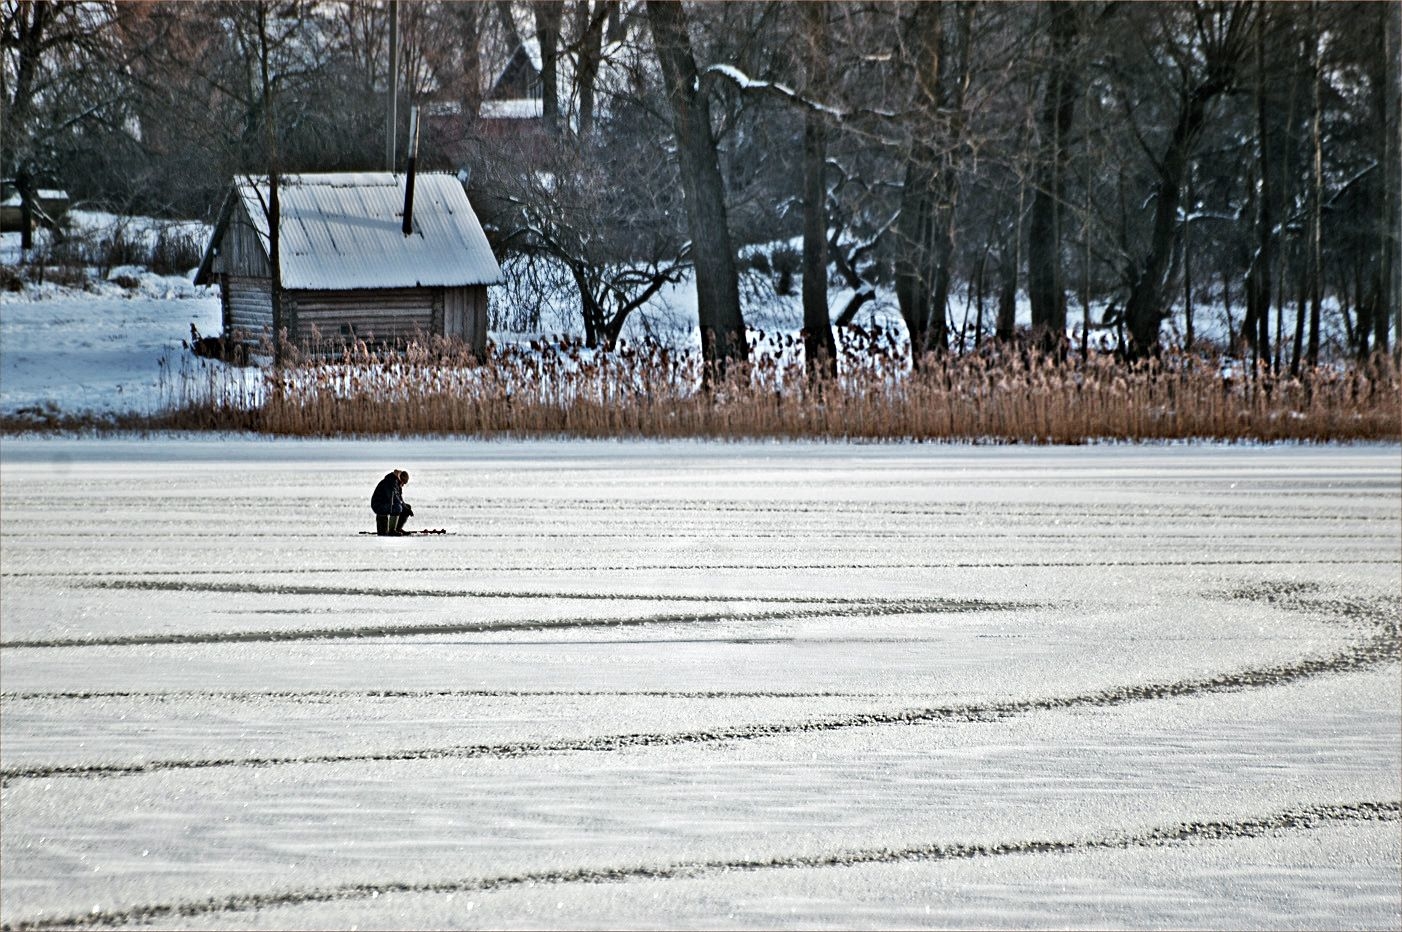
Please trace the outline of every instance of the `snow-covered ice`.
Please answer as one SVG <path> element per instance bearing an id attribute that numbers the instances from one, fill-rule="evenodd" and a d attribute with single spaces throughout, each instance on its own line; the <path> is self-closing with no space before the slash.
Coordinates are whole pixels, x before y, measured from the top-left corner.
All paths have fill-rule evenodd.
<path id="1" fill-rule="evenodd" d="M 158 928 L 1397 927 L 1402 921 L 1402 720 L 1398 647 L 1402 451 L 1395 445 L 1339 447 L 1175 445 L 1056 448 L 905 445 L 18 438 L 0 443 L 1 911 L 6 928 L 127 925 Z M 448 537 L 370 537 L 369 489 L 390 467 L 408 468 L 415 526 L 451 528 Z"/>
<path id="2" fill-rule="evenodd" d="M 221 326 L 218 291 L 192 286 L 187 278 L 142 275 L 136 288 L 126 288 L 112 282 L 94 283 L 94 292 L 74 294 L 71 289 L 48 287 L 0 296 L 0 412 L 13 413 L 26 410 L 57 413 L 152 413 L 170 402 L 180 379 L 212 364 L 194 358 L 180 343 L 190 337 L 191 323 L 204 335 L 218 335 Z"/>

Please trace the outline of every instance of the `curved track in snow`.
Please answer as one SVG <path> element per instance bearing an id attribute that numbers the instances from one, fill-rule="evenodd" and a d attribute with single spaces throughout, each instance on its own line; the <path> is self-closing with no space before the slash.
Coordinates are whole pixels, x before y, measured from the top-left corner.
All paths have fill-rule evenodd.
<path id="1" fill-rule="evenodd" d="M 445 894 L 571 884 L 607 884 L 641 880 L 700 878 L 721 872 L 827 868 L 859 865 L 997 858 L 1024 855 L 1056 855 L 1107 849 L 1156 848 L 1183 843 L 1253 838 L 1285 832 L 1305 831 L 1332 823 L 1402 821 L 1402 801 L 1358 801 L 1349 803 L 1284 810 L 1230 822 L 1191 822 L 1165 826 L 1136 833 L 1076 839 L 1040 839 L 996 845 L 932 843 L 892 850 L 842 850 L 810 855 L 800 854 L 756 860 L 742 859 L 661 864 L 638 864 L 421 882 L 410 879 L 240 895 L 176 902 L 141 904 L 119 910 L 92 910 L 87 912 L 0 924 L 4 932 L 39 932 L 52 929 L 118 927 L 164 920 L 186 920 L 216 914 L 232 914 L 310 904 L 373 899 L 386 894 Z"/>

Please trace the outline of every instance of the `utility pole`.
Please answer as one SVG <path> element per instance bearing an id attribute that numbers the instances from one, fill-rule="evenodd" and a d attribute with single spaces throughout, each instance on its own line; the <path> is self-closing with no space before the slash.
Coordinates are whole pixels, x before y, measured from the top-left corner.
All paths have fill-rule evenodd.
<path id="1" fill-rule="evenodd" d="M 397 89 L 399 61 L 398 0 L 389 0 L 388 10 L 389 22 L 389 57 L 387 89 L 386 146 L 386 169 L 394 173 L 396 166 Z"/>

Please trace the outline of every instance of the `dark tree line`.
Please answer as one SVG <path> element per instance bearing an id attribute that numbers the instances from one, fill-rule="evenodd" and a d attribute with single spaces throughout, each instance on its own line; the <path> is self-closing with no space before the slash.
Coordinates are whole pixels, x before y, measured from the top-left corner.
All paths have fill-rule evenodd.
<path id="1" fill-rule="evenodd" d="M 831 371 L 833 326 L 851 324 L 880 288 L 894 295 L 916 358 L 1026 337 L 1054 354 L 1070 351 L 1069 336 L 1111 338 L 1128 358 L 1153 354 L 1171 337 L 1192 344 L 1210 313 L 1228 327 L 1233 351 L 1278 370 L 1299 369 L 1332 352 L 1365 356 L 1396 339 L 1399 310 L 1399 4 L 1388 2 L 980 2 L 680 3 L 663 0 L 400 2 L 395 117 L 405 124 L 411 103 L 425 108 L 424 165 L 469 172 L 471 193 L 503 254 L 565 270 L 578 291 L 580 318 L 590 344 L 612 345 L 630 313 L 686 269 L 694 270 L 706 357 L 721 367 L 746 357 L 739 251 L 750 244 L 801 241 L 804 335 L 811 371 Z M 385 169 L 391 3 L 380 0 L 199 3 L 3 2 L 4 173 L 122 211 L 210 217 L 232 173 Z M 529 58 L 542 115 L 527 133 L 479 119 L 479 105 L 515 54 Z M 1030 302 L 1032 333 L 1013 327 L 1019 292 Z M 828 307 L 831 281 L 850 290 L 844 306 Z"/>

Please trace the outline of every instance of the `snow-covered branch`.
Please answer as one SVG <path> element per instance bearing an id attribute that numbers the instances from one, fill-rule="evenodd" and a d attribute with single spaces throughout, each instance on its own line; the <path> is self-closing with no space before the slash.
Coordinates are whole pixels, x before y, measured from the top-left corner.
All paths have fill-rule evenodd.
<path id="1" fill-rule="evenodd" d="M 703 69 L 702 78 L 723 78 L 731 82 L 741 91 L 771 93 L 803 108 L 826 114 L 838 120 L 844 119 L 848 116 L 847 112 L 803 95 L 786 85 L 777 82 L 756 80 L 750 77 L 738 68 L 727 64 L 715 64 Z"/>

